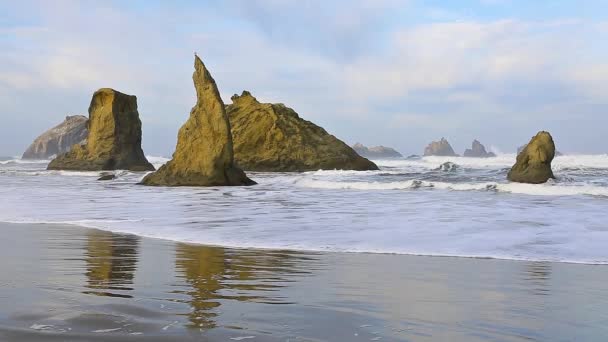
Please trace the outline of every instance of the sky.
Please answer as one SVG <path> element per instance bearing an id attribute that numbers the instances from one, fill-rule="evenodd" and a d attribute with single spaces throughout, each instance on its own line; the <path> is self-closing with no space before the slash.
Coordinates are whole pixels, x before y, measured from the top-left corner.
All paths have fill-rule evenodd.
<path id="1" fill-rule="evenodd" d="M 404 154 L 420 154 L 428 142 L 446 137 L 459 154 L 476 138 L 498 152 L 513 152 L 539 130 L 550 130 L 560 151 L 575 153 L 608 153 L 608 43 L 608 1 L 577 0 L 377 0 L 325 1 L 286 0 L 128 1 L 0 1 L 0 155 L 20 155 L 38 134 L 61 122 L 66 115 L 86 114 L 92 93 L 99 88 L 108 87 L 137 96 L 144 131 L 143 146 L 147 155 L 170 156 L 175 147 L 178 128 L 186 121 L 196 98 L 192 81 L 193 55 L 196 51 L 213 74 L 225 103 L 230 103 L 230 95 L 248 90 L 262 102 L 281 102 L 349 144 L 393 146 Z"/>

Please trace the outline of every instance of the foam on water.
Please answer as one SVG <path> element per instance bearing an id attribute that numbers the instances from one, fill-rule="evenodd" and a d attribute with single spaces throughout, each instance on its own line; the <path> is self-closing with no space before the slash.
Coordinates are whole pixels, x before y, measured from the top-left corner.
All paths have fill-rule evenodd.
<path id="1" fill-rule="evenodd" d="M 96 182 L 99 172 L 45 171 L 46 163 L 13 163 L 0 165 L 0 220 L 4 222 L 73 224 L 162 239 L 234 247 L 267 248 L 346 252 L 389 253 L 597 263 L 608 263 L 608 211 L 608 156 L 565 156 L 556 158 L 554 170 L 558 179 L 541 185 L 510 183 L 504 179 L 516 155 L 501 155 L 490 159 L 432 157 L 415 161 L 403 160 L 377 161 L 382 170 L 365 172 L 331 170 L 300 173 L 248 173 L 259 185 L 250 187 L 204 188 L 161 188 L 136 185 L 145 174 L 119 171 L 117 181 Z M 448 161 L 458 164 L 458 168 L 451 171 L 437 170 L 438 166 Z M 154 164 L 162 164 L 169 159 L 148 157 Z"/>

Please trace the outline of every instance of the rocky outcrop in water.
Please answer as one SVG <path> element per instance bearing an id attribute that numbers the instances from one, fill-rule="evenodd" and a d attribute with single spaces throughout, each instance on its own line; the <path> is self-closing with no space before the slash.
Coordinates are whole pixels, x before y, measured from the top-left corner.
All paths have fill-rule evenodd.
<path id="1" fill-rule="evenodd" d="M 247 170 L 276 172 L 305 171 L 324 169 L 361 170 L 377 170 L 378 168 L 374 163 L 358 155 L 352 148 L 323 129 L 309 121 L 303 119 L 292 109 L 282 104 L 261 103 L 248 92 L 244 91 L 241 96 L 236 95 L 232 97 L 233 104 L 226 106 L 233 133 L 235 158 L 238 164 Z"/>
<path id="2" fill-rule="evenodd" d="M 48 170 L 78 170 L 89 171 L 122 169 L 134 171 L 147 171 L 154 170 L 153 166 L 148 162 L 141 147 L 142 134 L 141 123 L 137 107 L 137 100 L 135 96 L 127 95 L 109 88 L 104 88 L 94 92 L 89 109 L 89 117 L 88 126 L 89 132 L 86 144 L 73 146 L 70 151 L 57 157 L 49 163 Z"/>
<path id="3" fill-rule="evenodd" d="M 523 145 L 519 147 L 518 146 L 517 153 L 517 154 L 522 153 L 520 152 L 524 150 L 527 145 Z M 556 157 L 561 156 L 565 155 L 562 152 L 558 151 L 556 151 L 555 154 Z"/>
<path id="4" fill-rule="evenodd" d="M 484 145 L 479 142 L 478 140 L 473 140 L 471 149 L 466 149 L 464 153 L 464 157 L 483 158 L 496 157 L 496 155 L 492 152 L 487 152 Z"/>
<path id="5" fill-rule="evenodd" d="M 550 179 L 555 178 L 551 168 L 551 163 L 555 155 L 555 144 L 549 132 L 542 131 L 535 135 L 531 140 L 518 155 L 515 165 L 512 167 L 507 176 L 508 180 L 515 182 L 537 184 L 544 183 Z"/>
<path id="6" fill-rule="evenodd" d="M 197 95 L 197 103 L 192 109 L 188 120 L 181 128 L 178 135 L 178 142 L 172 159 L 164 165 L 156 172 L 148 175 L 143 179 L 142 184 L 158 186 L 228 186 L 251 185 L 256 184 L 234 163 L 233 144 L 229 120 L 215 81 L 199 57 L 195 56 L 193 80 Z"/>
<path id="7" fill-rule="evenodd" d="M 45 159 L 65 153 L 69 151 L 73 145 L 85 143 L 88 134 L 87 127 L 87 117 L 80 115 L 66 117 L 65 121 L 45 132 L 34 140 L 34 141 L 24 153 L 21 159 Z"/>
<path id="8" fill-rule="evenodd" d="M 366 158 L 375 159 L 384 159 L 403 158 L 403 155 L 394 149 L 389 147 L 381 146 L 367 147 L 359 143 L 357 143 L 351 147 L 361 156 Z"/>
<path id="9" fill-rule="evenodd" d="M 437 168 L 434 170 L 438 171 L 451 172 L 457 171 L 460 167 L 456 164 L 452 162 L 446 162 L 442 164 Z"/>
<path id="10" fill-rule="evenodd" d="M 424 152 L 424 156 L 458 156 L 453 149 L 449 143 L 444 137 L 439 141 L 435 141 L 431 143 L 425 148 Z"/>

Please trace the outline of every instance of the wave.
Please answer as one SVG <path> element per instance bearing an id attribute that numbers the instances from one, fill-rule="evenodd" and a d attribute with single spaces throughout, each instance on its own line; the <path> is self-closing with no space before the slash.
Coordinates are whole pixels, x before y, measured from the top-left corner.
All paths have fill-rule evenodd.
<path id="1" fill-rule="evenodd" d="M 427 189 L 436 189 L 458 191 L 489 191 L 519 194 L 545 196 L 567 196 L 582 195 L 601 196 L 608 197 L 608 187 L 588 185 L 559 185 L 554 183 L 540 184 L 506 183 L 487 182 L 483 183 L 461 183 L 433 182 L 418 180 L 413 180 L 394 182 L 345 182 L 307 179 L 301 179 L 294 182 L 296 186 L 311 188 L 342 190 L 404 190 Z"/>

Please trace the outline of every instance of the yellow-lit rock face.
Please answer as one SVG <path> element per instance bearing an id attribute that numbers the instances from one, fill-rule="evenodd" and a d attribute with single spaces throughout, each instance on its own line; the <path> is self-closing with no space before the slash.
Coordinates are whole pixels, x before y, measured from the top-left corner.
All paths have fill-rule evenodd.
<path id="1" fill-rule="evenodd" d="M 242 170 L 235 166 L 233 156 L 233 145 L 229 122 L 215 82 L 208 70 L 199 58 L 195 56 L 195 71 L 193 75 L 193 79 L 197 94 L 197 103 L 192 109 L 188 120 L 179 131 L 177 146 L 172 160 L 167 163 L 156 172 L 145 177 L 141 184 L 148 185 L 173 186 L 202 186 L 251 185 L 256 183 L 248 178 Z"/>
<path id="2" fill-rule="evenodd" d="M 552 137 L 549 132 L 541 131 L 534 137 L 531 140 L 525 148 L 518 154 L 516 163 L 508 173 L 508 180 L 515 182 L 536 184 L 543 183 L 554 177 L 551 167 L 551 163 L 555 155 L 555 145 Z"/>
<path id="3" fill-rule="evenodd" d="M 142 131 L 137 105 L 137 97 L 124 94 L 110 88 L 103 88 L 94 93 L 89 109 L 88 136 L 85 144 L 73 146 L 69 152 L 59 156 L 49 164 L 48 169 L 79 170 L 89 171 L 122 169 L 134 171 L 147 171 L 154 170 L 153 166 L 148 162 L 141 147 Z"/>
<path id="4" fill-rule="evenodd" d="M 244 169 L 250 171 L 304 171 L 324 169 L 363 170 L 377 170 L 378 168 L 374 163 L 360 156 L 349 146 L 320 127 L 299 117 L 294 110 L 282 104 L 259 103 L 249 92 L 244 91 L 241 96 L 234 95 L 232 99 L 233 103 L 227 106 L 227 113 L 230 120 L 234 145 L 234 156 L 237 164 Z"/>

